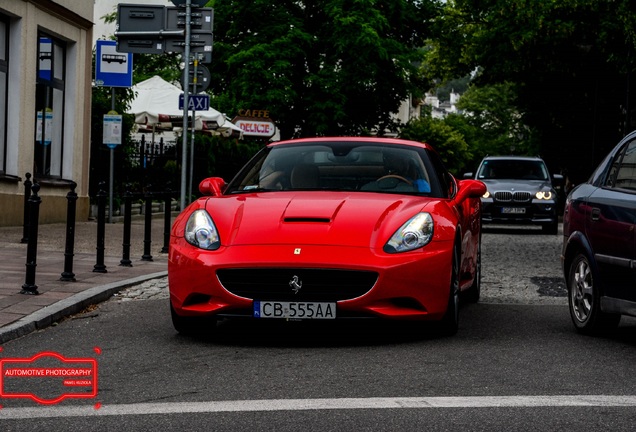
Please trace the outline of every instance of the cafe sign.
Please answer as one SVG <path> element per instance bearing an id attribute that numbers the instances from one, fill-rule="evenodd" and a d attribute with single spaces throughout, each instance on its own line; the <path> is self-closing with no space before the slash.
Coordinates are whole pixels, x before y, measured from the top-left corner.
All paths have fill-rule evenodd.
<path id="1" fill-rule="evenodd" d="M 276 127 L 273 121 L 269 117 L 269 112 L 266 110 L 239 110 L 239 115 L 231 121 L 242 130 L 244 136 L 252 136 L 266 138 L 272 137 L 276 131 Z"/>
<path id="2" fill-rule="evenodd" d="M 243 119 L 232 122 L 242 130 L 244 136 L 249 136 L 270 137 L 275 134 L 275 126 L 272 122 L 268 121 L 257 120 L 251 119 Z"/>

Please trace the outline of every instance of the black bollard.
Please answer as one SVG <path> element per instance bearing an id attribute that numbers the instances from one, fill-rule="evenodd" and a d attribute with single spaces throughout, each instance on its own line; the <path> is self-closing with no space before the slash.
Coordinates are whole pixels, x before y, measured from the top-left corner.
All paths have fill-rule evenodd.
<path id="1" fill-rule="evenodd" d="M 39 184 L 35 183 L 32 187 L 32 193 L 29 199 L 29 227 L 26 264 L 26 273 L 25 282 L 22 286 L 21 294 L 34 295 L 38 295 L 39 293 L 37 289 L 38 287 L 35 283 L 35 278 L 37 262 L 37 245 L 39 214 L 39 207 L 41 203 L 41 198 L 37 195 L 40 188 Z"/>
<path id="2" fill-rule="evenodd" d="M 145 194 L 145 215 L 144 238 L 144 253 L 141 258 L 142 261 L 153 261 L 153 258 L 150 252 L 152 239 L 151 233 L 152 227 L 152 192 L 149 191 L 150 185 Z"/>
<path id="3" fill-rule="evenodd" d="M 124 218 L 123 237 L 123 241 L 122 245 L 123 247 L 122 258 L 120 261 L 120 266 L 132 267 L 132 263 L 130 259 L 131 236 L 132 206 L 132 196 L 131 192 L 127 190 L 124 197 Z"/>
<path id="4" fill-rule="evenodd" d="M 171 190 L 168 188 L 165 193 L 164 206 L 164 227 L 163 246 L 160 253 L 167 253 L 169 250 L 169 245 L 171 222 Z"/>
<path id="5" fill-rule="evenodd" d="M 93 272 L 106 273 L 107 271 L 104 262 L 105 238 L 105 222 L 106 217 L 105 212 L 107 194 L 104 188 L 106 183 L 102 181 L 98 184 L 100 188 L 97 195 L 98 212 L 97 223 L 97 256 L 96 263 L 94 266 Z"/>
<path id="6" fill-rule="evenodd" d="M 65 281 L 76 281 L 73 271 L 74 243 L 74 239 L 76 220 L 76 202 L 78 198 L 77 194 L 75 191 L 77 184 L 74 182 L 71 183 L 71 189 L 67 194 L 67 215 L 66 234 L 64 270 L 61 276 L 60 280 Z"/>
<path id="7" fill-rule="evenodd" d="M 26 179 L 24 182 L 25 191 L 24 200 L 23 223 L 23 236 L 20 243 L 28 243 L 29 219 L 29 199 L 31 195 L 31 189 L 32 183 L 30 179 L 32 174 L 26 173 L 25 175 Z"/>

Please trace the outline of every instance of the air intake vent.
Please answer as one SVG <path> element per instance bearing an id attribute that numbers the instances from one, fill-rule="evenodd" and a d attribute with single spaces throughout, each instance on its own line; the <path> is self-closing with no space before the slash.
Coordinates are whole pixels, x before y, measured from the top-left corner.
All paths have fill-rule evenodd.
<path id="1" fill-rule="evenodd" d="M 377 280 L 378 276 L 377 272 L 332 269 L 283 268 L 238 268 L 234 269 L 217 269 L 217 277 L 224 288 L 233 294 L 247 298 L 261 300 L 296 301 L 337 301 L 359 297 L 371 290 Z M 303 287 L 296 292 L 292 289 L 290 282 L 296 279 Z"/>
<path id="2" fill-rule="evenodd" d="M 303 223 L 301 222 L 308 223 L 328 223 L 331 221 L 329 218 L 307 217 L 290 217 L 288 218 L 284 218 L 284 222 L 295 223 Z"/>

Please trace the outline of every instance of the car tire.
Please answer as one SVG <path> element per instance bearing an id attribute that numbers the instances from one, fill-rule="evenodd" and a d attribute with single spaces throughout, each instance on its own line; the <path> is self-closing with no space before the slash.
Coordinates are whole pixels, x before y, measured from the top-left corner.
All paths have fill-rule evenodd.
<path id="1" fill-rule="evenodd" d="M 459 325 L 459 281 L 460 253 L 460 248 L 456 246 L 453 253 L 451 268 L 451 277 L 448 303 L 446 312 L 441 320 L 438 324 L 438 333 L 443 336 L 452 336 L 457 333 Z"/>
<path id="2" fill-rule="evenodd" d="M 170 309 L 173 326 L 178 333 L 187 336 L 197 336 L 212 335 L 215 331 L 217 322 L 215 318 L 205 317 L 186 317 L 178 315 L 174 309 L 171 301 L 170 304 Z"/>
<path id="3" fill-rule="evenodd" d="M 476 266 L 475 273 L 473 281 L 471 285 L 468 289 L 463 292 L 462 300 L 471 303 L 476 303 L 480 300 L 481 284 L 481 236 L 480 238 L 477 249 Z"/>
<path id="4" fill-rule="evenodd" d="M 545 225 L 542 225 L 542 231 L 544 234 L 551 235 L 557 235 L 558 233 L 558 221 Z"/>
<path id="5" fill-rule="evenodd" d="M 595 281 L 592 267 L 588 258 L 584 253 L 578 253 L 571 262 L 568 271 L 568 301 L 571 318 L 575 327 L 580 333 L 589 334 L 600 334 L 617 327 L 621 319 L 621 315 L 608 313 L 601 311 L 600 304 L 600 293 L 598 281 Z"/>

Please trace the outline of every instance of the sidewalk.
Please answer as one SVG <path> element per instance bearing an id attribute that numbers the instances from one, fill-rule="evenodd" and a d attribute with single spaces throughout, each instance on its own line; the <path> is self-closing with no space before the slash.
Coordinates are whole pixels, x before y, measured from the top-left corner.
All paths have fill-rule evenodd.
<path id="1" fill-rule="evenodd" d="M 72 270 L 76 281 L 61 281 L 61 275 L 65 270 L 66 224 L 53 224 L 39 225 L 38 232 L 35 284 L 40 295 L 26 295 L 20 293 L 26 281 L 26 268 L 27 243 L 20 243 L 23 236 L 23 227 L 0 227 L 0 344 L 48 326 L 62 318 L 81 311 L 88 306 L 103 301 L 124 288 L 151 279 L 167 276 L 167 253 L 160 252 L 164 246 L 164 214 L 156 214 L 152 220 L 150 251 L 151 260 L 141 260 L 144 254 L 145 222 L 143 218 L 132 220 L 130 254 L 131 267 L 119 265 L 123 255 L 123 223 L 106 223 L 104 257 L 105 273 L 93 271 L 97 262 L 97 225 L 95 221 L 78 222 L 75 228 Z"/>

